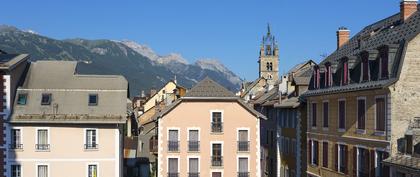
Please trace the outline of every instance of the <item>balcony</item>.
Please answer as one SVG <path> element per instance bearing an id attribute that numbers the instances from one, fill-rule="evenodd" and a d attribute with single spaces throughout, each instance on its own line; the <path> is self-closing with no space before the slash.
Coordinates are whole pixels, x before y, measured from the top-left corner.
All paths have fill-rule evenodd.
<path id="1" fill-rule="evenodd" d="M 23 149 L 23 144 L 10 144 L 10 149 Z"/>
<path id="2" fill-rule="evenodd" d="M 249 177 L 250 175 L 250 173 L 248 172 L 238 172 L 238 177 Z"/>
<path id="3" fill-rule="evenodd" d="M 219 133 L 223 132 L 223 123 L 219 122 L 212 122 L 211 125 L 211 131 L 214 133 Z"/>
<path id="4" fill-rule="evenodd" d="M 189 172 L 188 175 L 188 177 L 199 177 L 200 175 L 200 173 L 196 172 Z"/>
<path id="5" fill-rule="evenodd" d="M 198 141 L 188 141 L 188 151 L 191 152 L 199 152 L 200 150 L 200 142 Z"/>
<path id="6" fill-rule="evenodd" d="M 179 177 L 179 173 L 171 172 L 169 172 L 167 176 L 170 177 Z"/>
<path id="7" fill-rule="evenodd" d="M 223 157 L 221 156 L 212 156 L 211 159 L 211 163 L 213 167 L 219 167 L 223 166 Z"/>
<path id="8" fill-rule="evenodd" d="M 36 150 L 44 151 L 48 151 L 50 148 L 50 144 L 36 144 L 35 146 Z"/>
<path id="9" fill-rule="evenodd" d="M 173 152 L 179 152 L 179 141 L 168 141 L 168 151 Z"/>
<path id="10" fill-rule="evenodd" d="M 248 141 L 238 141 L 238 151 L 241 152 L 249 152 L 249 146 L 250 142 Z"/>
<path id="11" fill-rule="evenodd" d="M 98 144 L 84 144 L 84 149 L 87 150 L 93 150 L 98 149 Z"/>

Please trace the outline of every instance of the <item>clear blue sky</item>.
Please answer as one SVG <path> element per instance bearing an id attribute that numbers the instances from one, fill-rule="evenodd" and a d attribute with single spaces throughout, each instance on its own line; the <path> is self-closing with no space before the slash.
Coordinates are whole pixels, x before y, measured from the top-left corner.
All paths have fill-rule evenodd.
<path id="1" fill-rule="evenodd" d="M 1 3 L 0 18 L 0 24 L 12 25 L 22 29 L 31 29 L 41 34 L 58 39 L 62 39 L 79 37 L 90 39 L 128 39 L 151 46 L 158 54 L 167 54 L 171 52 L 176 52 L 180 53 L 191 62 L 199 58 L 217 58 L 241 77 L 249 80 L 256 79 L 258 70 L 257 63 L 259 46 L 262 36 L 266 31 L 266 24 L 270 23 L 280 47 L 280 75 L 294 65 L 307 59 L 313 59 L 319 63 L 321 54 L 333 52 L 336 48 L 336 41 L 335 32 L 339 26 L 347 26 L 353 35 L 367 25 L 398 12 L 400 0 L 269 0 L 166 0 L 121 0 L 117 1 L 81 0 L 62 1 L 52 0 L 47 1 L 23 0 L 8 0 Z"/>

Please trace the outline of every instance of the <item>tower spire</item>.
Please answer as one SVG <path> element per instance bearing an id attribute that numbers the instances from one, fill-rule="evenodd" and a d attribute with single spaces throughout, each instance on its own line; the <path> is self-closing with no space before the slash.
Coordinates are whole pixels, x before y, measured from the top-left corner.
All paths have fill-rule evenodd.
<path id="1" fill-rule="evenodd" d="M 267 34 L 270 35 L 270 25 L 271 24 L 267 23 Z"/>

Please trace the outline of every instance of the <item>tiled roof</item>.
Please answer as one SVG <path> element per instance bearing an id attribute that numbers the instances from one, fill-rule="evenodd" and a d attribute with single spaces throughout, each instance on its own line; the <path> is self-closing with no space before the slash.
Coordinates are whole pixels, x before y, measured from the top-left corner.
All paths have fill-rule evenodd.
<path id="1" fill-rule="evenodd" d="M 208 77 L 207 77 L 201 81 L 194 86 L 191 90 L 189 90 L 185 96 L 186 97 L 235 97 L 235 94 L 231 92 Z"/>
<path id="2" fill-rule="evenodd" d="M 373 81 L 356 84 L 351 84 L 343 86 L 331 87 L 323 89 L 311 90 L 306 91 L 302 96 L 309 96 L 325 94 L 329 94 L 338 93 L 355 91 L 364 90 L 376 89 L 381 88 L 391 83 L 396 80 L 381 80 L 377 81 Z"/>
<path id="3" fill-rule="evenodd" d="M 295 108 L 299 106 L 300 105 L 300 101 L 299 101 L 298 97 L 293 97 L 289 99 L 282 100 L 282 102 L 278 104 L 275 104 L 274 107 L 279 108 Z"/>
<path id="4" fill-rule="evenodd" d="M 383 163 L 387 165 L 398 166 L 415 171 L 420 172 L 420 158 L 407 155 L 403 155 L 397 154 L 399 155 L 396 155 L 384 160 Z"/>
<path id="5" fill-rule="evenodd" d="M 262 104 L 267 101 L 271 98 L 277 96 L 278 96 L 278 87 L 275 87 L 273 88 L 264 94 L 254 101 L 251 102 L 254 104 Z"/>

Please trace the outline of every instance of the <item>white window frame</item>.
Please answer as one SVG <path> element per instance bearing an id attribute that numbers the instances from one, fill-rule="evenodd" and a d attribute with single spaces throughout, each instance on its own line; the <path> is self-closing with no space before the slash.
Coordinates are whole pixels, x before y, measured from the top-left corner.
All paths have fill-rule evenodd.
<path id="1" fill-rule="evenodd" d="M 187 141 L 191 140 L 190 139 L 190 130 L 197 130 L 198 132 L 198 141 L 199 141 L 202 139 L 200 138 L 201 134 L 201 128 L 199 127 L 188 127 L 187 130 L 187 135 L 188 133 L 187 137 Z M 169 132 L 168 130 L 168 134 L 169 136 Z"/>
<path id="2" fill-rule="evenodd" d="M 201 171 L 201 163 L 200 156 L 194 155 L 191 155 L 187 156 L 187 173 L 190 173 L 189 164 L 190 161 L 188 160 L 196 158 L 198 159 L 198 173 L 202 172 Z"/>
<path id="3" fill-rule="evenodd" d="M 9 168 L 10 166 L 10 172 L 6 172 L 11 176 L 9 177 L 13 177 L 12 174 L 12 166 L 15 165 L 19 165 L 20 167 L 20 177 L 23 177 L 23 165 L 21 163 L 13 162 L 8 162 L 10 163 Z"/>
<path id="4" fill-rule="evenodd" d="M 23 141 L 24 143 L 23 138 L 23 127 L 11 127 L 10 130 L 10 144 L 11 146 L 14 142 L 13 141 L 13 130 L 20 130 L 20 134 L 19 137 L 20 135 L 20 140 L 22 145 L 24 144 Z M 20 150 L 18 149 L 12 149 L 15 150 Z M 23 147 L 22 148 L 23 150 Z"/>
<path id="5" fill-rule="evenodd" d="M 356 108 L 356 133 L 361 134 L 366 134 L 367 124 L 366 125 L 367 121 L 367 111 L 368 113 L 367 106 L 367 97 L 363 96 L 359 97 L 357 97 Z M 364 102 L 365 109 L 364 107 L 365 112 L 364 119 L 365 119 L 364 121 L 364 125 L 365 125 L 364 129 L 359 129 L 358 124 L 359 122 L 358 118 L 359 106 L 358 104 L 359 100 L 364 100 L 365 104 Z"/>
<path id="6" fill-rule="evenodd" d="M 89 165 L 96 165 L 97 171 L 97 177 L 99 177 L 100 176 L 99 171 L 100 173 L 99 167 L 99 163 L 97 162 L 90 162 L 86 164 L 86 177 L 89 177 Z"/>
<path id="7" fill-rule="evenodd" d="M 99 145 L 99 129 L 97 128 L 85 128 L 84 131 L 84 136 L 83 141 L 84 139 L 83 144 L 87 144 L 87 140 L 86 138 L 88 129 L 89 130 L 95 130 L 96 132 L 96 144 Z M 99 148 L 98 146 L 97 148 Z M 88 150 L 90 150 L 89 148 Z"/>
<path id="8" fill-rule="evenodd" d="M 221 114 L 221 121 L 223 124 L 224 120 L 224 110 L 220 110 L 214 109 L 216 110 L 210 110 L 210 122 L 212 123 L 213 122 L 212 117 L 213 119 L 213 113 L 216 112 L 220 112 Z"/>
<path id="9" fill-rule="evenodd" d="M 347 115 L 346 117 L 347 109 L 347 102 L 345 98 L 340 98 L 339 100 L 338 98 L 337 105 L 337 119 L 338 117 L 337 122 L 338 132 L 345 132 L 346 130 L 346 123 Z M 339 103 L 342 101 L 344 101 L 344 129 L 342 128 L 340 128 L 340 108 Z"/>
<path id="10" fill-rule="evenodd" d="M 327 121 L 331 120 L 330 119 L 330 112 L 329 114 L 330 110 L 330 107 L 329 100 L 323 100 L 322 105 L 322 125 L 321 125 L 323 130 L 326 131 L 328 131 L 330 126 L 329 122 L 327 122 L 328 127 L 324 127 L 324 122 L 325 124 L 324 119 L 324 103 L 328 103 L 328 113 L 327 111 L 328 117 L 327 115 L 328 119 Z"/>
<path id="11" fill-rule="evenodd" d="M 49 150 L 40 150 L 36 149 L 36 151 L 50 151 L 51 147 L 51 143 L 50 138 L 51 138 L 50 127 L 36 127 L 35 140 L 35 144 L 38 144 L 38 130 L 47 130 L 47 136 L 48 136 L 47 140 L 49 145 L 50 145 Z"/>
<path id="12" fill-rule="evenodd" d="M 167 162 L 166 167 L 166 169 L 167 167 L 166 172 L 169 173 L 169 159 L 173 158 L 177 159 L 178 166 L 177 164 L 178 170 L 178 174 L 181 173 L 180 168 L 181 164 L 180 163 L 180 156 L 167 156 L 167 159 L 166 164 Z"/>
<path id="13" fill-rule="evenodd" d="M 239 159 L 242 158 L 247 158 L 248 165 L 246 166 L 248 167 L 247 172 L 250 173 L 250 156 L 248 155 L 237 155 L 237 159 L 236 157 L 237 161 L 237 166 L 236 164 L 237 168 L 237 172 L 239 172 Z"/>
<path id="14" fill-rule="evenodd" d="M 47 176 L 50 177 L 50 168 L 48 163 L 36 163 L 35 167 L 36 165 L 35 172 L 35 176 L 38 177 L 38 167 L 41 166 L 47 166 Z"/>
<path id="15" fill-rule="evenodd" d="M 379 95 L 374 97 L 375 101 L 374 99 L 375 104 L 374 109 L 374 135 L 381 136 L 385 136 L 385 132 L 387 131 L 387 124 L 386 126 L 387 120 L 387 106 L 388 108 L 387 103 L 387 96 L 385 95 Z M 376 111 L 377 113 L 377 108 L 376 99 L 378 99 L 379 98 L 383 98 L 384 100 L 385 108 L 384 112 L 385 111 L 384 129 L 384 131 L 378 131 L 377 128 L 377 123 L 376 125 L 377 120 L 377 116 Z"/>
<path id="16" fill-rule="evenodd" d="M 222 141 L 210 141 L 210 158 L 212 156 L 213 148 L 213 146 L 211 145 L 216 144 L 221 144 L 221 155 L 223 158 L 224 154 L 223 155 L 224 151 L 224 142 Z"/>

